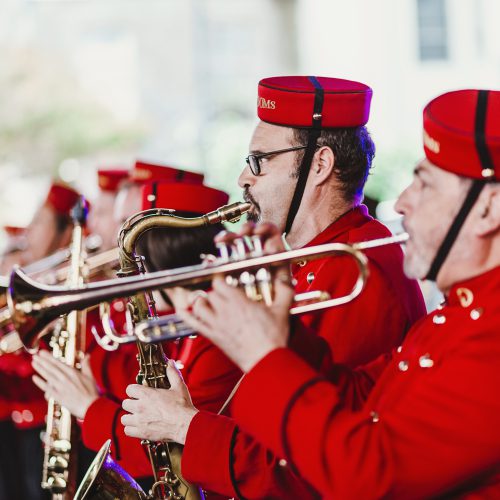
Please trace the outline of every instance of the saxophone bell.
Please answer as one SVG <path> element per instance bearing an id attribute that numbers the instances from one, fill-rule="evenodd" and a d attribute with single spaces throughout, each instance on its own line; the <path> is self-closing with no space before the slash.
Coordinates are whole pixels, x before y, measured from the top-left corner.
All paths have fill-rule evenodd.
<path id="1" fill-rule="evenodd" d="M 101 448 L 84 477 L 75 495 L 74 500 L 99 500 L 117 498 L 124 500 L 147 500 L 148 496 L 134 479 L 119 465 L 113 460 L 110 454 L 111 440 L 107 440 Z"/>

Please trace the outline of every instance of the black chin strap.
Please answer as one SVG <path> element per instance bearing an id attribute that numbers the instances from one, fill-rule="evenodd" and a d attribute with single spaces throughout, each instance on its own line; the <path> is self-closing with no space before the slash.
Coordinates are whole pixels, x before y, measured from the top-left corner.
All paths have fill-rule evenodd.
<path id="1" fill-rule="evenodd" d="M 451 225 L 436 255 L 428 273 L 425 279 L 435 281 L 438 273 L 451 249 L 466 219 L 488 179 L 482 180 L 474 180 L 458 213 Z M 483 171 L 484 177 L 490 177 L 494 169 L 490 153 L 487 147 L 485 135 L 485 130 L 488 96 L 489 92 L 485 90 L 478 91 L 478 97 L 475 120 L 475 142 Z"/>
<path id="2" fill-rule="evenodd" d="M 293 197 L 290 206 L 284 231 L 287 235 L 291 229 L 294 220 L 300 206 L 310 169 L 313 157 L 316 150 L 317 141 L 320 135 L 321 131 L 322 114 L 324 98 L 324 91 L 316 77 L 310 76 L 309 79 L 315 88 L 315 92 L 314 109 L 312 119 L 312 126 L 308 133 L 308 140 L 302 161 L 299 170 L 299 174 Z"/>

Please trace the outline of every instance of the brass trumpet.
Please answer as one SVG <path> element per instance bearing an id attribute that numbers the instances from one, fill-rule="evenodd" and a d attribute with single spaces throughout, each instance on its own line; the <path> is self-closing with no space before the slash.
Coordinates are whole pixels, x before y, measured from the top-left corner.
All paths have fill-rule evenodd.
<path id="1" fill-rule="evenodd" d="M 244 256 L 239 244 L 231 254 L 223 249 L 221 256 L 213 261 L 168 271 L 161 271 L 144 275 L 108 280 L 92 283 L 73 289 L 61 286 L 51 286 L 37 283 L 17 268 L 12 273 L 7 297 L 12 319 L 24 345 L 28 350 L 33 349 L 39 336 L 39 332 L 59 316 L 74 310 L 82 310 L 100 303 L 123 297 L 127 297 L 142 292 L 180 286 L 207 284 L 216 276 L 225 276 L 228 281 L 241 284 L 247 293 L 268 302 L 272 300 L 271 271 L 283 265 L 306 260 L 329 257 L 336 255 L 346 255 L 354 258 L 359 274 L 350 292 L 344 296 L 332 297 L 325 291 L 314 291 L 296 295 L 290 314 L 295 315 L 341 305 L 350 302 L 361 293 L 368 277 L 368 260 L 363 252 L 372 248 L 405 242 L 409 236 L 405 233 L 394 236 L 351 244 L 332 243 L 283 252 L 271 255 L 263 255 L 260 240 L 254 239 L 252 251 Z"/>
<path id="2" fill-rule="evenodd" d="M 110 271 L 118 268 L 118 259 L 119 251 L 117 247 L 109 250 L 94 254 L 86 259 L 82 271 L 86 279 L 91 279 L 97 276 L 102 276 Z M 14 328 L 10 311 L 8 306 L 5 306 L 0 309 L 0 356 L 4 354 L 15 352 L 23 347 L 23 344 Z M 29 266 L 23 268 L 22 272 L 41 283 L 50 284 L 63 283 L 68 279 L 70 266 L 63 261 L 61 266 L 60 257 L 63 253 L 56 253 L 57 257 L 54 261 L 60 266 L 55 269 L 46 270 L 44 264 L 43 269 L 31 274 Z M 6 292 L 9 285 L 9 277 L 0 276 L 0 293 Z"/>

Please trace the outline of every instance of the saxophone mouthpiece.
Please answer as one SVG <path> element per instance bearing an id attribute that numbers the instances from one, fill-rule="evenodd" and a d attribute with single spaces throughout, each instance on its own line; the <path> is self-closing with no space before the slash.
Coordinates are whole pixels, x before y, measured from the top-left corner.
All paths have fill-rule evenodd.
<path id="1" fill-rule="evenodd" d="M 214 211 L 207 214 L 206 215 L 209 224 L 215 224 L 221 222 L 229 222 L 234 223 L 240 220 L 242 215 L 250 210 L 252 204 L 245 202 L 237 202 L 232 204 L 226 205 Z"/>

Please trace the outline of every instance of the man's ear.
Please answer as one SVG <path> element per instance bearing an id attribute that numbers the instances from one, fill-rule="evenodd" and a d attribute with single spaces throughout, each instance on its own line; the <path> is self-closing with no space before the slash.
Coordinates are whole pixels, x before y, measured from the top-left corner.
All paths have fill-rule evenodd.
<path id="1" fill-rule="evenodd" d="M 483 190 L 477 202 L 478 214 L 475 229 L 476 234 L 481 237 L 488 236 L 496 232 L 500 229 L 500 184 L 497 183 L 493 184 L 487 184 Z"/>
<path id="2" fill-rule="evenodd" d="M 313 163 L 312 161 L 310 180 L 316 185 L 321 185 L 331 177 L 335 164 L 335 156 L 331 148 L 322 145 L 316 152 L 313 158 Z"/>

